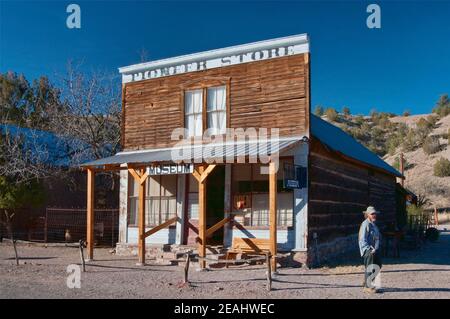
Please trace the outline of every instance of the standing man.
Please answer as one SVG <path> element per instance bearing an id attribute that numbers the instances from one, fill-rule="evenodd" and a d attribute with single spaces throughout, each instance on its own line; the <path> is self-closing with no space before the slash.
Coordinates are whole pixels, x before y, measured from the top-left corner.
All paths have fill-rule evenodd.
<path id="1" fill-rule="evenodd" d="M 365 219 L 362 223 L 359 230 L 359 239 L 358 237 L 360 253 L 364 261 L 365 270 L 364 275 L 364 292 L 373 293 L 378 292 L 374 284 L 374 275 L 375 271 L 377 275 L 382 266 L 380 254 L 380 243 L 381 235 L 379 230 L 375 223 L 379 213 L 373 206 L 369 206 L 364 212 Z"/>

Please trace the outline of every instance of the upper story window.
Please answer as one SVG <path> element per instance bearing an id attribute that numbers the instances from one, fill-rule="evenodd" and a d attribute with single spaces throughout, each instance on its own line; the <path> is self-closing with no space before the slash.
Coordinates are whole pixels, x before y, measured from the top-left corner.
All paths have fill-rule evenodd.
<path id="1" fill-rule="evenodd" d="M 185 91 L 184 101 L 185 115 L 185 127 L 189 133 L 187 137 L 202 136 L 204 130 L 209 129 L 211 134 L 225 134 L 227 125 L 227 90 L 226 86 L 218 86 L 216 87 L 210 87 L 202 89 L 191 90 Z"/>
<path id="2" fill-rule="evenodd" d="M 226 107 L 226 89 L 225 85 L 220 87 L 213 87 L 207 89 L 207 128 L 210 129 L 212 134 L 226 134 L 226 120 L 227 116 Z"/>
<path id="3" fill-rule="evenodd" d="M 202 116 L 203 110 L 203 90 L 199 90 L 185 91 L 185 126 L 188 131 L 188 137 L 197 136 L 201 136 L 203 132 L 203 120 Z"/>

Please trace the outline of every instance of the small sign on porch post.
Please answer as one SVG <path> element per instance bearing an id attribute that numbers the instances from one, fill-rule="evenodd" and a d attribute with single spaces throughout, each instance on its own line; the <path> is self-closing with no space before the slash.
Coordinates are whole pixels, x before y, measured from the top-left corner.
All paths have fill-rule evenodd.
<path id="1" fill-rule="evenodd" d="M 285 163 L 283 169 L 283 187 L 287 189 L 297 189 L 306 188 L 307 176 L 306 172 L 306 168 L 299 165 L 294 165 L 289 163 Z"/>

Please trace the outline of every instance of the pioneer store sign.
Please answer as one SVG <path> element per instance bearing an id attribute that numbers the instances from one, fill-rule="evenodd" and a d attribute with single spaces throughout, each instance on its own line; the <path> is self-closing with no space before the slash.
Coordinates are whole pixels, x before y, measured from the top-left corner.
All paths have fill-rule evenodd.
<path id="1" fill-rule="evenodd" d="M 205 52 L 151 62 L 120 68 L 119 70 L 122 74 L 124 83 L 137 81 L 173 75 L 210 69 L 244 63 L 257 61 L 309 52 L 309 47 L 306 35 L 302 35 L 258 42 L 250 45 L 243 45 Z"/>

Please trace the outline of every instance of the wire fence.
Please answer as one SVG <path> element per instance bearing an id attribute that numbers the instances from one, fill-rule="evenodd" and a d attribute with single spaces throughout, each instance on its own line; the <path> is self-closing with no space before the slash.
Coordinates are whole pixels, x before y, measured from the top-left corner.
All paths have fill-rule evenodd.
<path id="1" fill-rule="evenodd" d="M 87 217 L 87 213 L 86 209 L 47 208 L 44 227 L 44 241 L 49 242 L 72 242 L 86 239 Z M 94 239 L 96 245 L 109 246 L 114 247 L 118 237 L 119 217 L 119 209 L 95 209 L 94 214 Z"/>
<path id="2" fill-rule="evenodd" d="M 75 242 L 86 239 L 87 215 L 86 209 L 68 208 L 48 208 L 37 212 L 26 210 L 19 210 L 13 218 L 12 227 L 15 239 L 27 240 L 37 242 L 62 243 L 68 243 Z M 114 247 L 118 239 L 119 217 L 119 209 L 95 209 L 94 214 L 94 239 L 96 245 Z M 0 229 L 0 237 L 10 237 L 3 222 L 3 229 Z"/>

